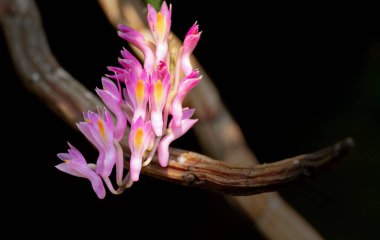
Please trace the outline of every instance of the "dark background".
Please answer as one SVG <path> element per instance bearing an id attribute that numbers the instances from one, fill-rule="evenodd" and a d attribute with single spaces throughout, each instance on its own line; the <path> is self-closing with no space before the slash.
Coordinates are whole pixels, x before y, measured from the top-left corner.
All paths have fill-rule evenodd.
<path id="1" fill-rule="evenodd" d="M 344 137 L 351 136 L 355 138 L 357 146 L 348 159 L 327 174 L 304 184 L 280 192 L 326 239 L 379 239 L 380 235 L 374 224 L 380 222 L 379 167 L 380 125 L 380 31 L 373 15 L 369 12 L 357 10 L 347 12 L 343 5 L 338 12 L 317 6 L 259 5 L 249 9 L 243 1 L 227 5 L 209 6 L 199 1 L 173 1 L 173 31 L 182 38 L 196 19 L 204 33 L 195 54 L 216 84 L 226 104 L 243 130 L 249 144 L 261 162 L 270 162 L 318 149 Z M 230 208 L 221 195 L 162 182 L 143 176 L 139 182 L 121 196 L 107 195 L 106 200 L 98 201 L 88 182 L 63 174 L 53 167 L 60 162 L 55 154 L 67 150 L 66 141 L 73 143 L 90 159 L 96 158 L 96 153 L 80 134 L 68 127 L 42 103 L 24 89 L 17 77 L 1 33 L 0 38 L 0 62 L 3 81 L 3 96 L 12 93 L 2 105 L 6 124 L 2 127 L 8 144 L 5 148 L 3 173 L 11 175 L 3 183 L 12 204 L 6 206 L 11 212 L 9 222 L 24 226 L 35 226 L 26 233 L 39 236 L 48 235 L 48 229 L 60 235 L 76 236 L 75 231 L 96 236 L 123 234 L 126 238 L 137 233 L 142 237 L 243 239 L 247 238 L 262 239 L 260 235 L 245 217 Z M 120 49 L 127 44 L 117 37 L 116 32 L 106 19 L 96 1 L 37 1 L 52 51 L 65 69 L 90 89 L 100 86 L 100 77 L 106 73 L 106 66 L 116 65 Z M 189 133 L 175 146 L 201 152 L 193 134 Z M 24 102 L 19 105 L 15 100 Z M 8 152 L 12 157 L 5 157 Z"/>

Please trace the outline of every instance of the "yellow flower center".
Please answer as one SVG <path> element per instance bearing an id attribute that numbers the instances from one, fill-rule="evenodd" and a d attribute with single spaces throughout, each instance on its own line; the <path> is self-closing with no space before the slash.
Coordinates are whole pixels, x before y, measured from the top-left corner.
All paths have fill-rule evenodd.
<path id="1" fill-rule="evenodd" d="M 135 148 L 141 148 L 143 142 L 144 134 L 144 133 L 141 127 L 139 128 L 138 128 L 135 134 L 134 138 L 134 142 Z"/>
<path id="2" fill-rule="evenodd" d="M 99 133 L 100 131 L 101 136 L 103 139 L 104 141 L 106 138 L 105 130 L 104 126 L 103 121 L 99 118 L 97 123 L 99 128 Z"/>
<path id="3" fill-rule="evenodd" d="M 136 90 L 136 98 L 139 104 L 140 102 L 140 105 L 143 101 L 144 97 L 144 85 L 142 80 L 138 80 L 138 83 L 137 81 L 135 92 Z"/>
<path id="4" fill-rule="evenodd" d="M 161 102 L 163 95 L 164 92 L 162 82 L 163 81 L 159 80 L 155 83 L 154 89 L 154 93 L 155 103 L 157 104 Z"/>
<path id="5" fill-rule="evenodd" d="M 161 13 L 162 12 L 158 12 L 157 15 L 157 17 L 156 28 L 159 39 L 163 39 L 166 31 L 166 23 L 164 17 Z"/>

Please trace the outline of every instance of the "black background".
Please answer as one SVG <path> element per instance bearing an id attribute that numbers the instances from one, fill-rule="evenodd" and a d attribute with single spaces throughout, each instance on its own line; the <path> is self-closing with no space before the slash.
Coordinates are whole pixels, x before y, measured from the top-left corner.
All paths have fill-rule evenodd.
<path id="1" fill-rule="evenodd" d="M 336 10 L 323 6 L 289 6 L 256 4 L 253 8 L 246 7 L 244 1 L 231 4 L 206 5 L 203 1 L 173 1 L 173 30 L 181 39 L 196 19 L 204 33 L 195 54 L 216 84 L 226 104 L 243 130 L 249 144 L 261 162 L 270 162 L 318 149 L 346 136 L 354 136 L 358 146 L 347 160 L 326 175 L 307 183 L 282 191 L 282 195 L 327 239 L 372 239 L 380 237 L 374 226 L 379 222 L 380 208 L 379 179 L 377 171 L 380 167 L 379 151 L 380 141 L 380 30 L 376 27 L 375 14 L 357 9 L 350 11 L 343 6 Z M 66 141 L 73 143 L 90 159 L 96 157 L 96 153 L 80 134 L 68 127 L 41 102 L 25 90 L 18 79 L 1 33 L 0 45 L 3 91 L 12 94 L 3 104 L 4 120 L 3 131 L 12 133 L 3 135 L 8 143 L 3 160 L 7 164 L 2 171 L 10 175 L 4 182 L 6 194 L 14 204 L 7 205 L 12 214 L 8 218 L 9 222 L 25 227 L 34 225 L 27 234 L 43 236 L 51 229 L 55 234 L 71 236 L 78 230 L 79 234 L 102 235 L 123 235 L 127 238 L 136 233 L 143 237 L 241 239 L 251 237 L 255 239 L 263 238 L 246 218 L 230 208 L 221 195 L 162 182 L 143 176 L 139 182 L 121 196 L 107 195 L 106 200 L 98 200 L 87 182 L 64 174 L 53 168 L 59 161 L 55 154 L 67 150 Z M 120 49 L 127 44 L 119 39 L 114 28 L 107 21 L 96 1 L 37 1 L 51 48 L 61 65 L 91 90 L 100 85 L 100 77 L 106 73 L 106 66 L 116 65 Z M 177 147 L 201 151 L 192 132 L 176 143 Z M 15 99 L 23 101 L 22 105 L 16 104 Z"/>

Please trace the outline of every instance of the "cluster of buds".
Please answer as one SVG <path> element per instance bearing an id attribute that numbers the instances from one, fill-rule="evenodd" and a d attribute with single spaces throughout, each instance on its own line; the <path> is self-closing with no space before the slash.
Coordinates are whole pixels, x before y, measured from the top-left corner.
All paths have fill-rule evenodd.
<path id="1" fill-rule="evenodd" d="M 148 5 L 148 13 L 147 17 L 150 29 L 154 39 L 154 43 L 148 42 L 141 33 L 127 26 L 119 25 L 119 36 L 140 50 L 144 56 L 143 65 L 132 54 L 125 49 L 121 51 L 122 58 L 118 58 L 121 67 L 107 67 L 113 73 L 102 78 L 102 87 L 95 90 L 108 109 L 97 113 L 89 111 L 84 114 L 84 121 L 77 124 L 78 128 L 91 143 L 95 146 L 99 153 L 96 164 L 88 163 L 80 152 L 71 145 L 67 153 L 61 153 L 57 156 L 64 162 L 56 166 L 59 170 L 78 177 L 86 178 L 90 181 L 95 192 L 100 199 L 105 197 L 104 183 L 112 193 L 119 194 L 139 179 L 141 168 L 148 165 L 157 151 L 160 166 L 167 167 L 169 158 L 169 145 L 184 134 L 196 123 L 198 119 L 191 119 L 195 110 L 181 106 L 187 93 L 201 81 L 198 70 L 194 70 L 190 60 L 191 55 L 200 38 L 201 33 L 196 23 L 190 28 L 176 57 L 174 66 L 170 64 L 171 60 L 168 37 L 170 32 L 172 7 L 163 2 L 161 9 L 158 13 L 152 6 Z M 128 133 L 128 141 L 131 154 L 129 172 L 124 175 L 124 158 L 120 142 Z M 110 176 L 115 166 L 116 173 L 117 190 L 113 186 Z M 114 115 L 115 121 L 111 115 L 110 111 Z"/>

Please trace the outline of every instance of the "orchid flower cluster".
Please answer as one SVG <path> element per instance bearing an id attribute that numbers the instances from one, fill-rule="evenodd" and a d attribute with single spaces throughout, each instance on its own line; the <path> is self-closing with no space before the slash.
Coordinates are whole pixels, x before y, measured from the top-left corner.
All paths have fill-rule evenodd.
<path id="1" fill-rule="evenodd" d="M 95 90 L 108 109 L 97 113 L 89 111 L 84 113 L 84 121 L 77 123 L 77 127 L 99 152 L 96 164 L 88 163 L 80 152 L 70 144 L 68 152 L 57 155 L 64 162 L 56 166 L 59 170 L 78 177 L 86 178 L 91 182 L 93 189 L 99 198 L 104 198 L 106 193 L 103 181 L 112 193 L 119 194 L 139 179 L 141 168 L 148 165 L 157 151 L 160 165 L 166 168 L 169 158 L 169 145 L 184 134 L 196 123 L 198 119 L 191 119 L 194 110 L 182 106 L 183 101 L 188 92 L 200 82 L 199 70 L 194 70 L 190 60 L 191 55 L 201 36 L 196 22 L 189 30 L 175 60 L 174 67 L 171 63 L 168 38 L 170 33 L 172 8 L 164 2 L 159 12 L 149 5 L 147 17 L 150 29 L 154 39 L 154 43 L 148 42 L 141 33 L 127 26 L 119 25 L 119 36 L 140 50 L 144 56 L 143 65 L 130 52 L 125 49 L 121 51 L 122 58 L 118 58 L 121 67 L 107 67 L 113 73 L 101 79 L 102 87 Z M 131 156 L 129 172 L 124 177 L 124 163 L 123 152 L 120 142 L 128 133 L 128 139 Z M 116 170 L 116 180 L 118 188 L 114 188 L 110 178 L 114 166 Z M 130 132 L 126 132 L 130 124 Z M 110 112 L 115 116 L 114 120 Z"/>

